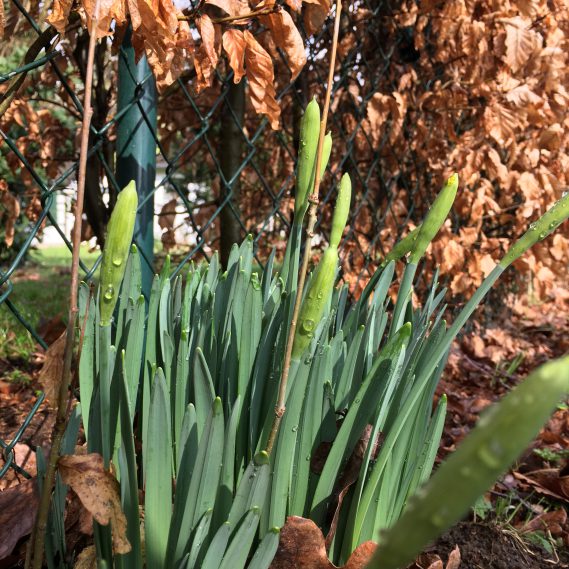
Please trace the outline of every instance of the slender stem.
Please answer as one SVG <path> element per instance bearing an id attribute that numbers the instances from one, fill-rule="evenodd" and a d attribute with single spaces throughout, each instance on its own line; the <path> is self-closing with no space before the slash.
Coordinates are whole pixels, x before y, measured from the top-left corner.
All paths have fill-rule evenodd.
<path id="1" fill-rule="evenodd" d="M 314 187 L 308 199 L 310 204 L 308 212 L 305 247 L 299 277 L 291 323 L 287 339 L 285 354 L 274 417 L 266 448 L 266 453 L 270 454 L 275 443 L 281 421 L 286 409 L 285 404 L 287 386 L 291 362 L 292 350 L 302 298 L 309 260 L 311 256 L 312 243 L 319 199 L 319 191 L 321 180 L 321 166 L 324 141 L 334 77 L 334 73 L 339 31 L 340 18 L 342 9 L 341 0 L 336 0 L 336 9 L 328 77 L 323 112 L 320 125 L 320 129 L 316 160 Z"/>
<path id="2" fill-rule="evenodd" d="M 28 554 L 25 567 L 28 569 L 33 561 L 33 569 L 42 569 L 47 522 L 59 455 L 66 426 L 68 402 L 72 394 L 69 390 L 73 357 L 75 327 L 78 311 L 79 260 L 86 171 L 90 123 L 93 112 L 91 100 L 94 61 L 100 0 L 96 0 L 91 24 L 85 84 L 84 109 L 81 133 L 81 140 L 75 220 L 73 234 L 73 245 L 69 308 L 62 376 L 58 396 L 57 414 L 52 434 L 52 443 L 33 534 L 33 559 Z"/>
<path id="3" fill-rule="evenodd" d="M 216 18 L 211 18 L 212 23 L 216 24 L 223 23 L 230 23 L 242 20 L 245 20 L 264 15 L 268 15 L 278 10 L 278 5 L 275 4 L 274 6 L 261 8 L 257 10 L 254 10 L 248 13 L 239 15 Z M 186 16 L 178 16 L 178 21 L 193 21 L 200 15 L 196 12 Z"/>

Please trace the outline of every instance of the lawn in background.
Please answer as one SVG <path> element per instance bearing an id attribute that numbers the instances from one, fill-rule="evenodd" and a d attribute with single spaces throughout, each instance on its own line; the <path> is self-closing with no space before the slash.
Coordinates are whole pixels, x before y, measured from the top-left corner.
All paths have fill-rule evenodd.
<path id="1" fill-rule="evenodd" d="M 22 267 L 15 272 L 10 280 L 14 286 L 9 298 L 19 311 L 24 319 L 37 329 L 50 320 L 59 316 L 66 322 L 69 296 L 71 265 L 71 254 L 65 245 L 38 248 L 31 251 Z M 0 306 L 0 359 L 19 360 L 27 360 L 38 348 L 37 342 L 6 306 L 3 302 Z M 90 268 L 94 265 L 100 254 L 98 250 L 91 252 L 86 244 L 81 249 L 81 259 L 86 266 Z M 80 271 L 80 279 L 85 276 L 84 271 Z"/>

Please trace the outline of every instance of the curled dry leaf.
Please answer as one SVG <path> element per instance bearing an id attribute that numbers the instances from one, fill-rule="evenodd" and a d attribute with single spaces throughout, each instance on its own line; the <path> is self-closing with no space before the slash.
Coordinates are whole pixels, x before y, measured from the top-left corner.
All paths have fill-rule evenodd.
<path id="1" fill-rule="evenodd" d="M 94 453 L 81 456 L 67 455 L 60 458 L 58 464 L 59 472 L 64 483 L 70 486 L 80 499 L 83 505 L 93 516 L 96 521 L 103 525 L 111 524 L 114 553 L 122 554 L 127 553 L 131 550 L 131 546 L 126 536 L 126 529 L 127 525 L 126 518 L 121 508 L 119 483 L 113 475 L 104 468 L 102 455 Z"/>
<path id="2" fill-rule="evenodd" d="M 252 104 L 257 113 L 264 114 L 268 117 L 271 127 L 275 130 L 279 128 L 280 108 L 276 100 L 276 93 L 274 83 L 274 72 L 273 63 L 268 53 L 248 30 L 244 30 L 244 35 L 246 43 L 245 58 L 246 72 L 250 90 L 250 96 Z"/>
<path id="3" fill-rule="evenodd" d="M 210 5 L 215 6 L 219 8 L 224 11 L 227 15 L 233 17 L 233 18 L 245 15 L 250 12 L 249 5 L 247 0 L 207 0 L 203 3 L 206 5 Z"/>
<path id="4" fill-rule="evenodd" d="M 198 80 L 198 92 L 210 86 L 212 82 L 215 69 L 218 63 L 221 50 L 221 26 L 215 25 L 206 13 L 196 19 L 196 23 L 202 39 L 202 43 L 196 51 L 194 61 L 194 65 Z"/>
<path id="5" fill-rule="evenodd" d="M 544 469 L 531 472 L 524 474 L 517 472 L 513 473 L 515 478 L 531 485 L 539 493 L 547 495 L 569 503 L 569 472 L 565 472 L 566 469 L 561 470 L 557 468 L 550 469 Z"/>
<path id="6" fill-rule="evenodd" d="M 96 569 L 97 565 L 96 550 L 94 545 L 91 545 L 82 550 L 78 556 L 76 560 L 74 565 L 74 569 Z"/>
<path id="7" fill-rule="evenodd" d="M 0 560 L 10 555 L 20 538 L 27 535 L 31 532 L 39 502 L 39 496 L 37 490 L 37 480 L 34 478 L 23 482 L 17 485 L 0 492 Z"/>
<path id="8" fill-rule="evenodd" d="M 243 31 L 232 28 L 224 32 L 222 40 L 223 47 L 229 58 L 229 64 L 234 73 L 234 83 L 239 83 L 245 74 L 244 63 L 246 44 L 246 42 Z"/>
<path id="9" fill-rule="evenodd" d="M 0 40 L 4 38 L 5 18 L 4 4 L 2 1 L 0 4 Z"/>
<path id="10" fill-rule="evenodd" d="M 291 74 L 291 81 L 294 81 L 304 66 L 307 60 L 304 46 L 304 42 L 289 13 L 285 10 L 279 7 L 277 11 L 268 15 L 260 18 L 261 23 L 270 29 L 275 45 L 286 53 Z"/>
<path id="11" fill-rule="evenodd" d="M 4 227 L 4 238 L 7 248 L 12 246 L 15 234 L 15 224 L 20 214 L 20 205 L 19 201 L 8 189 L 7 183 L 4 180 L 0 180 L 0 205 L 3 207 L 0 210 L 0 221 Z"/>
<path id="12" fill-rule="evenodd" d="M 289 516 L 281 531 L 279 547 L 271 565 L 269 569 L 336 569 L 336 566 L 327 557 L 325 542 L 323 534 L 316 524 L 311 520 L 296 516 Z M 361 544 L 352 554 L 343 569 L 363 569 L 371 558 L 375 550 L 376 544 L 369 541 Z"/>
<path id="13" fill-rule="evenodd" d="M 66 340 L 66 332 L 64 331 L 48 348 L 46 353 L 44 362 L 39 374 L 39 381 L 45 393 L 49 406 L 53 408 L 57 407 L 59 388 L 61 382 L 63 367 L 63 358 Z"/>

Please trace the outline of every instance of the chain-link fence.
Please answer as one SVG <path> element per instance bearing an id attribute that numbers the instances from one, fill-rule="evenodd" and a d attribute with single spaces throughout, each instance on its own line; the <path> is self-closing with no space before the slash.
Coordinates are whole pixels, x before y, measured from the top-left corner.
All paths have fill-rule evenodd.
<path id="1" fill-rule="evenodd" d="M 195 73 L 191 67 L 174 83 L 158 94 L 146 60 L 136 62 L 128 33 L 117 51 L 110 41 L 101 41 L 96 49 L 93 100 L 85 205 L 85 240 L 102 245 L 106 223 L 119 189 L 134 178 L 140 191 L 139 216 L 135 239 L 143 258 L 145 290 L 165 250 L 171 253 L 177 275 L 191 259 L 207 258 L 217 249 L 224 261 L 232 244 L 250 234 L 254 235 L 258 263 L 262 264 L 272 246 L 283 252 L 293 209 L 294 171 L 300 117 L 311 95 L 323 98 L 332 25 L 330 17 L 315 36 L 306 39 L 308 64 L 292 84 L 285 54 L 275 49 L 276 94 L 281 108 L 281 128 L 276 130 L 251 107 L 245 81 L 235 85 L 230 68 L 221 62 L 212 87 L 197 95 L 195 88 Z M 11 45 L 0 50 L 0 191 L 3 219 L 0 277 L 0 309 L 4 328 L 23 327 L 43 349 L 48 345 L 39 328 L 40 315 L 28 313 L 25 295 L 18 295 L 20 274 L 32 249 L 59 245 L 69 249 L 78 158 L 77 133 L 81 118 L 88 38 L 78 19 L 63 38 L 46 24 L 47 3 L 10 0 L 6 3 L 6 34 Z M 404 24 L 385 34 L 383 23 L 391 18 L 392 3 L 386 0 L 368 0 L 353 4 L 343 17 L 339 55 L 329 126 L 335 138 L 331 166 L 324 180 L 317 231 L 326 240 L 330 210 L 340 172 L 350 172 L 355 192 L 349 229 L 343 241 L 343 277 L 356 290 L 377 265 L 388 230 L 390 243 L 414 212 L 414 203 L 424 203 L 417 189 L 394 164 L 413 160 L 413 156 L 396 156 L 390 136 L 372 132 L 367 122 L 369 100 L 381 89 L 395 91 L 404 65 L 412 65 L 415 56 L 412 38 Z M 94 278 L 99 262 L 98 253 L 86 253 L 81 264 L 84 279 Z M 67 295 L 67 290 L 52 289 L 52 280 L 41 273 L 45 295 Z M 9 465 L 13 465 L 11 445 L 2 444 Z M 407 203 L 393 200 L 403 192 Z M 4 329 L 4 342 L 11 341 Z"/>

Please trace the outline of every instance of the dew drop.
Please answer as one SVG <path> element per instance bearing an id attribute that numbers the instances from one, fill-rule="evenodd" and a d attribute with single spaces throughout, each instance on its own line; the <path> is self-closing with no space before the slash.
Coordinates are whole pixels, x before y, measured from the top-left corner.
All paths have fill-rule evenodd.
<path id="1" fill-rule="evenodd" d="M 494 448 L 489 448 L 491 447 L 487 445 L 483 445 L 478 451 L 478 456 L 483 463 L 490 468 L 498 468 L 500 465 L 499 455 Z"/>
<path id="2" fill-rule="evenodd" d="M 310 461 L 311 457 L 310 453 L 309 455 L 306 455 L 305 459 L 308 461 Z"/>
<path id="3" fill-rule="evenodd" d="M 462 466 L 460 469 L 460 474 L 465 477 L 467 478 L 471 476 L 472 475 L 472 471 L 470 467 L 466 466 Z"/>
<path id="4" fill-rule="evenodd" d="M 356 398 L 354 401 L 355 404 L 359 404 L 360 402 L 360 398 Z"/>
<path id="5" fill-rule="evenodd" d="M 308 319 L 303 322 L 303 329 L 307 332 L 309 332 L 313 330 L 314 328 L 314 321 L 310 319 Z"/>
<path id="6" fill-rule="evenodd" d="M 535 231 L 536 229 L 536 224 L 537 223 L 533 222 L 529 225 L 529 230 L 531 231 Z"/>
<path id="7" fill-rule="evenodd" d="M 314 336 L 313 333 L 311 333 L 311 332 L 307 334 L 307 337 L 311 339 Z"/>
<path id="8" fill-rule="evenodd" d="M 442 528 L 445 524 L 445 520 L 442 514 L 438 513 L 436 513 L 431 517 L 431 521 L 434 526 L 438 528 Z"/>
<path id="9" fill-rule="evenodd" d="M 320 301 L 323 297 L 323 293 L 324 292 L 320 291 L 317 296 L 317 297 Z"/>
<path id="10" fill-rule="evenodd" d="M 110 301 L 113 299 L 114 293 L 114 289 L 112 285 L 109 285 L 106 290 L 104 294 L 104 298 L 105 300 Z"/>
<path id="11" fill-rule="evenodd" d="M 122 258 L 116 257 L 117 258 L 113 258 L 112 262 L 114 266 L 119 267 L 122 265 Z"/>
<path id="12" fill-rule="evenodd" d="M 544 231 L 539 234 L 539 239 L 542 240 L 546 238 L 548 234 L 546 231 Z"/>
<path id="13" fill-rule="evenodd" d="M 297 432 L 298 428 L 298 426 L 296 425 L 292 427 L 292 432 Z"/>

